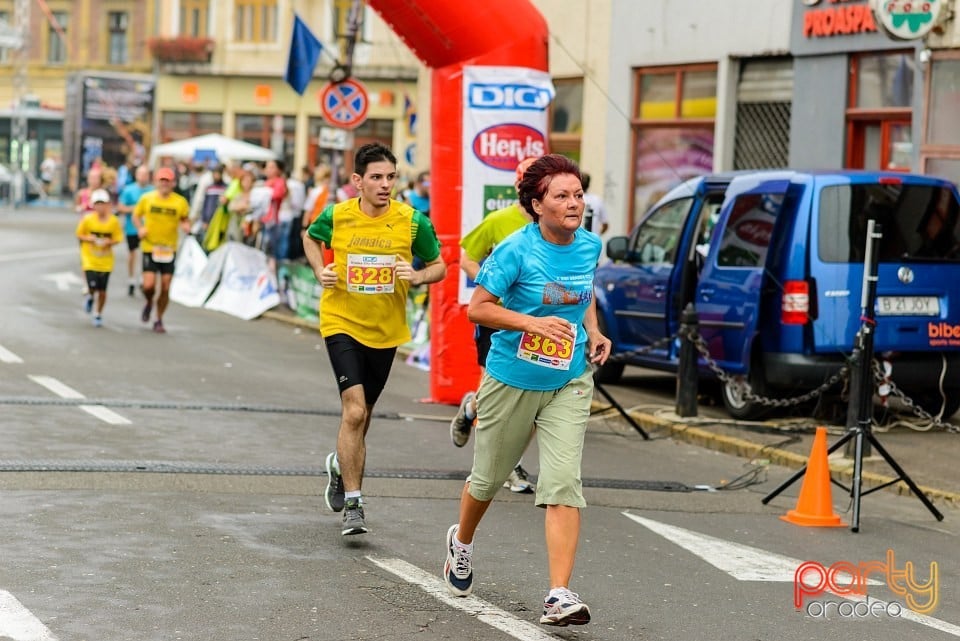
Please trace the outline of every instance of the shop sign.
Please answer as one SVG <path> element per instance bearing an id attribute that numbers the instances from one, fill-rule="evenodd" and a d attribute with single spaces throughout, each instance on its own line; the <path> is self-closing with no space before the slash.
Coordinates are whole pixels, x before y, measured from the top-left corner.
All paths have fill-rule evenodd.
<path id="1" fill-rule="evenodd" d="M 946 0 L 871 0 L 876 20 L 880 27 L 892 38 L 900 40 L 914 40 L 924 38 L 930 31 L 939 26 L 944 19 L 948 9 Z"/>
<path id="2" fill-rule="evenodd" d="M 877 27 L 868 0 L 798 0 L 807 7 L 803 15 L 803 37 L 808 38 L 819 38 L 877 32 Z"/>

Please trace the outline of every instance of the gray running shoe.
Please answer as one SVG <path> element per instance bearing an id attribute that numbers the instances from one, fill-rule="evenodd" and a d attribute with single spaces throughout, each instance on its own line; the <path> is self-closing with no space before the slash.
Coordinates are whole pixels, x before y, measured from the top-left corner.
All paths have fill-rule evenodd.
<path id="1" fill-rule="evenodd" d="M 344 502 L 342 526 L 341 534 L 344 536 L 362 534 L 368 533 L 368 529 L 365 524 L 365 520 L 363 506 L 358 499 L 352 498 Z"/>
<path id="2" fill-rule="evenodd" d="M 454 524 L 448 530 L 446 538 L 446 557 L 443 570 L 444 581 L 451 593 L 457 596 L 465 597 L 471 593 L 473 577 L 471 553 L 464 550 L 454 544 L 454 536 L 458 528 L 458 524 Z"/>
<path id="3" fill-rule="evenodd" d="M 532 493 L 536 490 L 534 484 L 528 480 L 528 474 L 519 463 L 510 474 L 503 486 L 510 489 L 511 492 L 518 493 Z"/>
<path id="4" fill-rule="evenodd" d="M 331 452 L 327 457 L 325 463 L 328 480 L 324 496 L 327 507 L 334 512 L 339 512 L 344 509 L 345 499 L 344 493 L 345 493 L 342 476 L 335 467 L 335 463 L 336 452 Z"/>
<path id="5" fill-rule="evenodd" d="M 542 615 L 540 619 L 540 624 L 553 626 L 582 625 L 589 623 L 591 617 L 589 607 L 581 601 L 578 595 L 565 588 L 560 588 L 554 596 L 549 595 L 545 598 Z"/>
<path id="6" fill-rule="evenodd" d="M 453 444 L 457 447 L 463 447 L 469 441 L 472 424 L 473 421 L 466 418 L 466 409 L 472 402 L 475 397 L 475 393 L 471 391 L 464 395 L 461 401 L 456 415 L 451 422 L 450 427 L 450 433 Z"/>

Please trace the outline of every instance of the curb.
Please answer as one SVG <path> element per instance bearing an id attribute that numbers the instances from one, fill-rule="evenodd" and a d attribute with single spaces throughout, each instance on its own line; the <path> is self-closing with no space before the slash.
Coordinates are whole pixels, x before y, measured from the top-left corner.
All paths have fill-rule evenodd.
<path id="1" fill-rule="evenodd" d="M 717 434 L 701 429 L 640 412 L 631 411 L 630 415 L 645 429 L 666 431 L 672 439 L 708 449 L 748 459 L 762 459 L 771 463 L 792 469 L 800 469 L 807 465 L 808 458 L 789 451 L 755 443 L 741 438 Z M 883 488 L 902 496 L 913 496 L 910 488 L 902 481 L 890 476 L 867 471 L 862 471 L 862 484 L 864 488 Z M 918 486 L 931 501 L 944 503 L 953 507 L 960 507 L 960 493 L 952 492 L 918 484 Z M 830 469 L 834 479 L 851 484 L 853 477 L 853 463 L 845 464 L 830 461 Z M 598 404 L 601 408 L 606 405 Z"/>
<path id="2" fill-rule="evenodd" d="M 762 459 L 787 468 L 796 470 L 805 467 L 808 459 L 796 453 L 752 442 L 745 439 L 713 433 L 703 429 L 686 425 L 678 421 L 672 421 L 637 411 L 629 411 L 630 415 L 647 431 L 659 430 L 667 432 L 672 439 L 716 451 L 748 459 Z M 890 476 L 864 471 L 862 475 L 862 486 L 867 489 L 881 487 L 902 496 L 909 496 L 913 494 L 904 482 Z M 953 507 L 960 507 L 960 493 L 952 492 L 917 484 L 931 501 L 944 503 Z M 274 311 L 266 311 L 262 317 L 318 331 L 316 324 L 292 315 Z M 841 464 L 831 460 L 830 469 L 834 479 L 851 484 L 853 476 L 852 464 Z M 594 401 L 595 409 L 605 409 L 605 404 Z"/>

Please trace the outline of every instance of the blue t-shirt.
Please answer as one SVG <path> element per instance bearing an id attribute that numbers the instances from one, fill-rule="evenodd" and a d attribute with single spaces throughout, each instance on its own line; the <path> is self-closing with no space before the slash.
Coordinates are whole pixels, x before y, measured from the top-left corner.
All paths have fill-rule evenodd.
<path id="1" fill-rule="evenodd" d="M 555 316 L 569 320 L 576 328 L 575 345 L 558 346 L 534 336 L 511 330 L 500 330 L 493 335 L 486 365 L 487 372 L 498 381 L 522 389 L 543 391 L 560 389 L 571 380 L 581 375 L 585 369 L 587 337 L 582 320 L 593 296 L 593 281 L 602 246 L 599 236 L 580 228 L 575 233 L 573 242 L 568 245 L 556 245 L 543 239 L 539 225 L 530 224 L 512 234 L 497 246 L 481 267 L 477 277 L 477 284 L 501 299 L 504 308 L 538 317 Z M 557 368 L 565 361 L 569 362 L 568 369 Z"/>
<path id="2" fill-rule="evenodd" d="M 149 184 L 142 187 L 136 182 L 127 185 L 123 188 L 119 196 L 119 204 L 127 206 L 135 206 L 143 194 L 153 191 L 154 186 Z M 128 236 L 133 236 L 137 235 L 137 230 L 132 221 L 132 214 L 128 213 L 124 215 L 124 233 Z"/>
<path id="3" fill-rule="evenodd" d="M 422 196 L 412 189 L 406 194 L 410 205 L 415 209 L 426 215 L 430 215 L 430 200 L 429 196 Z"/>

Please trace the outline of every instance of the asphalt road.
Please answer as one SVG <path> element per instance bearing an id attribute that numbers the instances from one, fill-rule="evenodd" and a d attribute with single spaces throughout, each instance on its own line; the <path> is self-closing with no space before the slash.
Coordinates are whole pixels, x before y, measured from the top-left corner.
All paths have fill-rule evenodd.
<path id="1" fill-rule="evenodd" d="M 122 270 L 112 284 L 102 329 L 95 329 L 82 309 L 73 214 L 40 210 L 0 211 L 0 443 L 0 519 L 0 641 L 243 640 L 449 639 L 453 640 L 568 639 L 623 641 L 635 639 L 947 639 L 959 636 L 957 512 L 938 523 L 916 500 L 881 492 L 864 499 L 861 530 L 800 528 L 776 518 L 794 506 L 797 487 L 766 506 L 759 500 L 789 473 L 660 437 L 646 441 L 614 414 L 594 418 L 588 431 L 583 470 L 588 500 L 573 586 L 594 611 L 590 626 L 554 630 L 536 625 L 547 579 L 541 513 L 528 497 L 502 492 L 480 528 L 475 556 L 476 599 L 450 599 L 439 580 L 445 530 L 456 517 L 457 499 L 473 450 L 452 448 L 446 431 L 454 408 L 421 403 L 428 390 L 428 375 L 397 360 L 368 439 L 367 513 L 370 535 L 340 538 L 339 517 L 324 509 L 322 461 L 335 442 L 339 403 L 324 349 L 317 333 L 271 320 L 241 321 L 222 314 L 172 305 L 165 320 L 169 334 L 157 336 L 138 320 L 142 300 L 127 298 Z M 811 595 L 799 611 L 794 606 L 793 574 L 801 562 L 887 562 L 892 549 L 898 571 L 911 561 L 919 584 L 929 579 L 931 562 L 937 563 L 937 607 L 923 616 L 883 606 L 880 615 L 855 616 L 853 602 L 835 594 Z M 867 589 L 871 602 L 907 603 L 878 572 Z M 740 477 L 744 489 L 708 491 Z M 535 446 L 524 460 L 531 472 L 537 470 Z M 915 588 L 918 609 L 934 597 Z M 817 616 L 817 604 L 827 605 L 827 617 Z"/>

